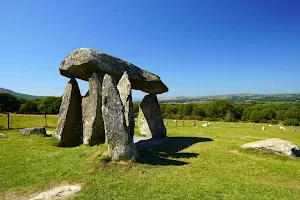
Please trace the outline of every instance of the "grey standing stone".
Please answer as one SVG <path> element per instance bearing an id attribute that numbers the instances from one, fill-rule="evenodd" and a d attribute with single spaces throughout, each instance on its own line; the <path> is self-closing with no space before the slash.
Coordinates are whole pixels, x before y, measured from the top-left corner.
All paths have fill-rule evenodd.
<path id="1" fill-rule="evenodd" d="M 35 134 L 41 133 L 42 134 L 45 136 L 47 135 L 46 132 L 46 131 L 45 127 L 38 127 L 34 128 L 29 128 L 21 129 L 20 128 L 19 133 L 24 135 Z"/>
<path id="2" fill-rule="evenodd" d="M 82 104 L 83 126 L 83 143 L 91 146 L 100 144 L 105 142 L 105 133 L 101 107 L 102 107 L 102 84 L 103 78 L 100 74 L 100 76 L 95 73 L 93 73 L 91 77 L 90 79 L 89 77 L 89 90 L 88 92 L 82 100 Z"/>
<path id="3" fill-rule="evenodd" d="M 132 99 L 131 84 L 126 71 L 125 71 L 123 75 L 119 81 L 117 87 L 118 88 L 122 103 L 123 103 L 125 111 L 124 113 L 127 127 L 128 127 L 130 135 L 133 137 L 134 133 L 135 122 L 134 119 L 134 112 Z"/>
<path id="4" fill-rule="evenodd" d="M 73 51 L 67 56 L 64 59 L 61 63 L 59 68 L 61 75 L 71 78 L 72 77 L 78 78 L 87 81 L 93 72 L 100 73 L 106 73 L 112 76 L 116 79 L 119 80 L 125 71 L 128 73 L 133 89 L 141 90 L 145 92 L 158 94 L 163 93 L 168 91 L 167 87 L 161 80 L 159 76 L 150 72 L 143 70 L 136 66 L 130 63 L 113 56 L 107 54 L 99 51 L 87 48 L 80 48 L 74 51 Z"/>
<path id="5" fill-rule="evenodd" d="M 166 129 L 164 125 L 162 115 L 159 104 L 157 98 L 158 97 L 154 94 L 149 94 L 144 97 L 140 105 L 138 119 L 138 124 L 140 132 L 142 135 L 151 136 L 154 138 L 161 138 L 166 137 Z"/>
<path id="6" fill-rule="evenodd" d="M 105 130 L 108 146 L 108 150 L 110 157 L 114 160 L 133 160 L 135 161 L 138 156 L 138 152 L 132 138 L 129 133 L 126 123 L 124 115 L 124 107 L 121 100 L 114 78 L 107 74 L 103 78 L 102 93 L 102 112 Z"/>
<path id="7" fill-rule="evenodd" d="M 71 78 L 67 85 L 64 93 L 62 97 L 62 100 L 59 112 L 59 118 L 57 128 L 54 136 L 60 140 L 60 146 L 67 147 L 73 147 L 82 144 L 83 135 L 82 124 L 82 109 L 81 102 L 82 98 L 80 92 L 77 81 L 73 78 Z"/>
<path id="8" fill-rule="evenodd" d="M 272 139 L 263 140 L 249 143 L 242 145 L 242 148 L 249 149 L 247 148 L 260 150 L 262 151 L 273 152 L 278 154 L 282 154 L 293 158 L 295 157 L 299 157 L 300 155 L 300 153 L 297 146 L 291 142 L 276 138 L 270 138 Z"/>

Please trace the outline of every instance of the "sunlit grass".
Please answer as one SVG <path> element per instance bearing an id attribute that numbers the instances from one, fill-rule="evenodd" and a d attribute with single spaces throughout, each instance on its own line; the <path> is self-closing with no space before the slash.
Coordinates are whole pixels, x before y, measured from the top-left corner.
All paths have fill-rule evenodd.
<path id="1" fill-rule="evenodd" d="M 18 198 L 25 197 L 25 199 L 31 195 L 64 183 L 79 183 L 83 185 L 83 191 L 71 199 L 300 199 L 300 159 L 292 159 L 282 156 L 250 150 L 244 150 L 239 147 L 245 143 L 268 138 L 275 137 L 291 141 L 300 147 L 300 129 L 288 126 L 286 131 L 280 131 L 278 125 L 270 128 L 265 124 L 266 130 L 261 130 L 263 124 L 235 123 L 220 123 L 213 122 L 208 128 L 200 127 L 204 122 L 197 121 L 196 126 L 192 126 L 193 121 L 185 121 L 185 127 L 182 126 L 182 121 L 177 121 L 177 128 L 172 120 L 168 120 L 168 136 L 172 138 L 167 145 L 152 148 L 152 152 L 142 150 L 141 155 L 145 157 L 140 163 L 123 165 L 106 163 L 105 157 L 107 149 L 106 145 L 92 147 L 82 146 L 74 148 L 58 148 L 56 139 L 39 135 L 22 136 L 18 134 L 16 130 L 2 130 L 1 132 L 8 135 L 8 138 L 0 138 L 0 199 L 10 198 L 14 196 Z M 36 125 L 33 121 L 20 124 L 30 118 L 26 118 L 14 127 L 43 126 L 42 121 Z M 52 127 L 57 126 L 53 121 Z"/>
<path id="2" fill-rule="evenodd" d="M 34 127 L 41 127 L 46 126 L 45 118 L 44 115 L 37 115 L 29 114 L 31 115 L 13 114 L 9 114 L 9 118 L 10 126 L 11 129 L 16 129 Z M 54 128 L 56 127 L 58 119 L 58 116 L 56 115 L 47 115 L 46 118 L 47 123 L 47 127 Z M 0 128 L 5 129 L 9 128 L 8 127 L 8 119 L 7 114 L 0 114 Z"/>

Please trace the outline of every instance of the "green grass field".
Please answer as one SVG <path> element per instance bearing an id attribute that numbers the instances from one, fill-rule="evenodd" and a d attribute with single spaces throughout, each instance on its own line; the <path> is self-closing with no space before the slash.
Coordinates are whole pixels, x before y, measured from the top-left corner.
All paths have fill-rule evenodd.
<path id="1" fill-rule="evenodd" d="M 167 132 L 170 139 L 167 145 L 154 147 L 152 152 L 144 151 L 140 152 L 142 159 L 136 164 L 126 164 L 106 163 L 104 155 L 107 149 L 106 145 L 92 147 L 84 146 L 73 148 L 58 148 L 56 138 L 35 135 L 23 136 L 18 134 L 17 128 L 40 126 L 45 125 L 43 116 L 16 116 L 12 124 L 13 130 L 0 130 L 0 132 L 6 134 L 9 138 L 0 138 L 0 199 L 27 199 L 37 193 L 65 183 L 78 183 L 83 185 L 83 191 L 70 199 L 221 199 L 300 199 L 300 158 L 293 159 L 269 153 L 240 149 L 240 145 L 249 142 L 275 137 L 288 140 L 300 147 L 300 128 L 288 127 L 286 131 L 280 131 L 278 126 L 266 127 L 265 131 L 260 130 L 263 124 L 236 123 L 219 123 L 213 122 L 209 128 L 200 127 L 202 123 L 198 122 L 194 128 L 191 121 L 186 121 L 182 127 L 182 121 L 178 121 L 176 126 L 172 120 L 168 120 Z M 56 126 L 57 116 L 48 116 L 48 123 L 52 131 Z M 5 117 L 0 115 L 0 125 L 5 128 L 6 124 Z"/>

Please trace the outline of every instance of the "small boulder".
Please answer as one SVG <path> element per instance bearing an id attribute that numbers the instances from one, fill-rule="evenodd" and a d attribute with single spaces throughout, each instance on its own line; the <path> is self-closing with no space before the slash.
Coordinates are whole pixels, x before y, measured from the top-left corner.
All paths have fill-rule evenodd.
<path id="1" fill-rule="evenodd" d="M 114 78 L 107 74 L 103 78 L 102 93 L 102 113 L 108 146 L 108 150 L 110 157 L 114 160 L 131 160 L 135 161 L 138 156 L 138 152 L 132 138 L 129 133 L 126 123 L 124 115 L 124 107 L 122 102 L 117 88 L 116 83 Z"/>
<path id="2" fill-rule="evenodd" d="M 164 124 L 160 107 L 157 98 L 158 97 L 154 94 L 149 94 L 144 97 L 140 105 L 138 119 L 138 123 L 139 129 L 141 134 L 150 137 L 148 136 L 155 138 L 162 138 L 166 137 L 166 129 Z"/>
<path id="3" fill-rule="evenodd" d="M 6 138 L 7 136 L 5 134 L 1 133 L 0 134 L 0 138 Z"/>
<path id="4" fill-rule="evenodd" d="M 45 127 L 38 127 L 34 128 L 27 128 L 21 129 L 20 128 L 19 133 L 25 135 L 34 134 L 38 134 L 40 133 L 44 135 L 45 137 L 46 135 L 46 131 Z"/>
<path id="5" fill-rule="evenodd" d="M 123 75 L 119 81 L 117 87 L 119 91 L 122 102 L 124 106 L 125 111 L 124 113 L 127 127 L 128 127 L 130 135 L 133 137 L 134 133 L 135 122 L 134 117 L 134 112 L 132 99 L 131 84 L 126 71 L 125 71 Z"/>
<path id="6" fill-rule="evenodd" d="M 57 127 L 54 136 L 58 138 L 60 142 L 59 146 L 67 147 L 71 147 L 78 146 L 82 143 L 83 136 L 82 123 L 82 108 L 81 104 L 82 99 L 78 85 L 77 81 L 73 78 L 71 78 L 67 85 L 64 93 L 62 97 L 62 100 L 59 112 L 59 118 Z"/>
<path id="7" fill-rule="evenodd" d="M 66 186 L 60 186 L 48 191 L 41 193 L 37 196 L 33 198 L 29 199 L 32 200 L 50 200 L 61 199 L 65 199 L 78 192 L 81 191 L 82 187 L 79 185 L 68 185 Z"/>
<path id="8" fill-rule="evenodd" d="M 299 153 L 298 147 L 294 144 L 288 141 L 283 140 L 276 138 L 270 138 L 272 139 L 263 140 L 255 142 L 248 143 L 241 146 L 241 147 L 246 149 L 250 148 L 251 149 L 257 149 L 263 151 L 269 152 L 273 152 L 279 154 L 285 155 L 293 158 L 298 157 L 300 152 Z"/>

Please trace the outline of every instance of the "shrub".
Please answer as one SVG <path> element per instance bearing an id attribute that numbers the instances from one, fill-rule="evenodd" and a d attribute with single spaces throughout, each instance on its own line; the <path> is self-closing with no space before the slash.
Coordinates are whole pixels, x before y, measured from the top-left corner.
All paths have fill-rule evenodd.
<path id="1" fill-rule="evenodd" d="M 293 119 L 288 119 L 284 120 L 283 125 L 286 126 L 299 126 L 299 121 L 297 119 L 291 118 Z"/>

